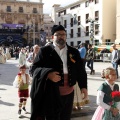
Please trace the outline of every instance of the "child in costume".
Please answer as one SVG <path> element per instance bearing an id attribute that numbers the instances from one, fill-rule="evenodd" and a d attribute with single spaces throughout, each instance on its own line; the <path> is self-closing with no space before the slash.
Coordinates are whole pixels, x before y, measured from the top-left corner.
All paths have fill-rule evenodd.
<path id="1" fill-rule="evenodd" d="M 73 106 L 73 110 L 80 110 L 81 108 L 82 107 L 86 104 L 90 103 L 89 102 L 89 98 L 88 97 L 86 98 L 85 99 L 83 94 L 82 94 L 77 82 L 76 83 L 74 86 L 74 97 Z"/>
<path id="2" fill-rule="evenodd" d="M 116 72 L 115 69 L 114 69 L 110 67 L 107 68 L 102 71 L 102 78 L 105 78 L 106 79 L 104 83 L 101 83 L 103 84 L 99 87 L 97 95 L 97 104 L 98 106 L 92 118 L 92 120 L 120 120 L 120 113 L 119 115 L 120 107 L 120 102 L 117 102 L 117 103 L 116 107 L 112 106 L 113 100 L 112 96 L 111 95 L 112 92 L 115 91 L 119 91 L 119 87 L 118 84 L 115 83 L 115 82 L 117 78 Z"/>
<path id="3" fill-rule="evenodd" d="M 26 109 L 26 105 L 27 99 L 29 96 L 29 85 L 31 82 L 31 78 L 30 77 L 26 72 L 26 66 L 24 65 L 20 65 L 19 70 L 20 68 L 20 71 L 16 77 L 15 78 L 14 83 L 13 81 L 13 86 L 18 88 L 19 103 L 18 117 L 20 118 L 21 116 L 21 112 L 23 109 L 25 113 L 27 113 Z"/>

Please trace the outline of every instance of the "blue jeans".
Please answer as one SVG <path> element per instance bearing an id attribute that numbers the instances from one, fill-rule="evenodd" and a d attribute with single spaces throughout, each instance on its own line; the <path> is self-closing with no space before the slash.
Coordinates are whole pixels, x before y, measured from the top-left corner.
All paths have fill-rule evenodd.
<path id="1" fill-rule="evenodd" d="M 92 72 L 93 70 L 93 64 L 94 60 L 92 59 L 88 61 L 87 62 L 87 66 Z"/>
<path id="2" fill-rule="evenodd" d="M 114 62 L 112 62 L 112 65 L 115 70 L 116 70 L 117 77 L 118 79 L 118 64 Z"/>

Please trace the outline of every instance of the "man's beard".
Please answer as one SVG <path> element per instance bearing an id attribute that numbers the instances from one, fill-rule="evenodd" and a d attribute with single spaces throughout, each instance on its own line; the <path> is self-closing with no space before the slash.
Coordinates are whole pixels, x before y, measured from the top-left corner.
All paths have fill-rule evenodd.
<path id="1" fill-rule="evenodd" d="M 60 47 L 64 47 L 66 43 L 66 41 L 62 39 L 58 39 L 60 40 L 56 40 L 55 43 L 56 45 Z"/>

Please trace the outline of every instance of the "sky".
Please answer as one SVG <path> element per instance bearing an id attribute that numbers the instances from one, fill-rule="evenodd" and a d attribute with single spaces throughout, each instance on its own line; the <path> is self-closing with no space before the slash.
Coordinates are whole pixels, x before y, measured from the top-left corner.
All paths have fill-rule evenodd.
<path id="1" fill-rule="evenodd" d="M 70 4 L 75 2 L 79 0 L 42 0 L 42 3 L 44 3 L 43 8 L 43 13 L 48 13 L 48 14 L 52 13 L 50 12 L 53 5 L 56 4 L 61 4 L 61 7 L 63 7 Z M 40 0 L 29 0 L 32 2 L 37 2 Z M 25 0 L 17 0 L 20 1 L 27 1 Z"/>

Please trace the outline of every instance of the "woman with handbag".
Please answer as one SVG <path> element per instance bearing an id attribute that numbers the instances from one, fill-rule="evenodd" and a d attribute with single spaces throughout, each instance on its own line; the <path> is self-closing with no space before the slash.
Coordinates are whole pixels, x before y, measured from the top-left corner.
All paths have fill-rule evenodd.
<path id="1" fill-rule="evenodd" d="M 86 54 L 86 58 L 87 66 L 91 71 L 90 70 L 90 75 L 91 75 L 95 74 L 95 70 L 93 69 L 93 65 L 94 61 L 95 53 L 94 49 L 93 49 L 91 44 L 88 44 L 88 49 Z"/>

